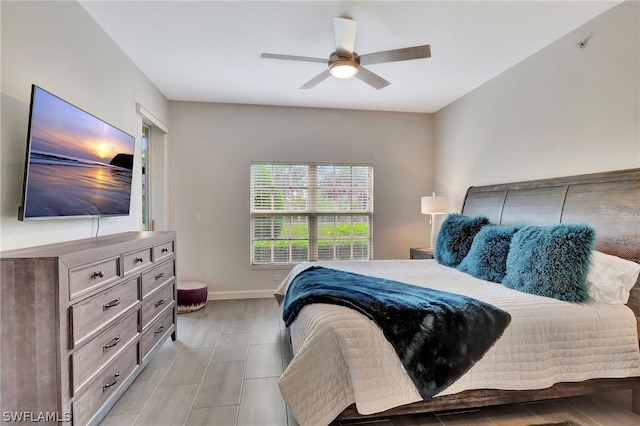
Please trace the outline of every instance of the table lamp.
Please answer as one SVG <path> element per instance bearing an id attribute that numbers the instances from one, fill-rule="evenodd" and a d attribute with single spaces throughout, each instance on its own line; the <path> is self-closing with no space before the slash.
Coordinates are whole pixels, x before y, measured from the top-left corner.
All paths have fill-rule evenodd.
<path id="1" fill-rule="evenodd" d="M 421 213 L 431 215 L 431 224 L 430 245 L 429 249 L 434 249 L 436 237 L 435 228 L 436 223 L 435 219 L 435 215 L 440 214 L 446 214 L 448 205 L 446 197 L 437 196 L 433 192 L 431 196 L 421 196 Z"/>

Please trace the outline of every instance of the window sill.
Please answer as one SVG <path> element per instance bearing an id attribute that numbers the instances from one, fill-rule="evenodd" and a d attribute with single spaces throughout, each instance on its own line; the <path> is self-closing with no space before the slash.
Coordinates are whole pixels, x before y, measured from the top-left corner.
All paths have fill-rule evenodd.
<path id="1" fill-rule="evenodd" d="M 290 264 L 264 264 L 250 265 L 250 270 L 283 270 L 290 271 L 293 267 L 297 265 L 296 263 L 292 263 Z"/>

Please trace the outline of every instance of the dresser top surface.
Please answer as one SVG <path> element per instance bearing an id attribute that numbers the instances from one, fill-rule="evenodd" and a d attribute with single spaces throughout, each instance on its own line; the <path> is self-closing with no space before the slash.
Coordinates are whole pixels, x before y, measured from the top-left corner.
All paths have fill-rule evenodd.
<path id="1" fill-rule="evenodd" d="M 156 244 L 175 239 L 175 231 L 132 231 L 127 232 L 65 242 L 56 243 L 1 252 L 0 257 L 3 259 L 9 259 L 39 257 L 50 257 L 54 258 L 72 255 L 82 252 L 86 254 L 94 252 L 100 257 L 105 248 L 117 246 L 121 244 L 129 244 L 131 249 L 140 248 L 151 245 Z"/>

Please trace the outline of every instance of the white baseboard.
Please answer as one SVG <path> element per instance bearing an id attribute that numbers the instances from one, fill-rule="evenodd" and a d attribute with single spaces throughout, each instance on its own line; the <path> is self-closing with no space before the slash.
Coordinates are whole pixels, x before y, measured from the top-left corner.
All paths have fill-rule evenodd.
<path id="1" fill-rule="evenodd" d="M 248 291 L 237 291 L 209 292 L 208 295 L 208 300 L 221 300 L 244 299 L 269 298 L 273 298 L 274 290 L 252 290 Z"/>

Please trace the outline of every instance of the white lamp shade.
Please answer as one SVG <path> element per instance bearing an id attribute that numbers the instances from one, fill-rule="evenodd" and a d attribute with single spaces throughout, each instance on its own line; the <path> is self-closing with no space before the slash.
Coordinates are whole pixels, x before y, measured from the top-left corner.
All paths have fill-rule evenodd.
<path id="1" fill-rule="evenodd" d="M 448 209 L 447 197 L 438 196 L 432 195 L 434 196 L 421 196 L 421 214 L 446 214 Z"/>

